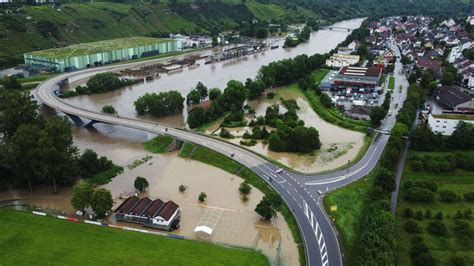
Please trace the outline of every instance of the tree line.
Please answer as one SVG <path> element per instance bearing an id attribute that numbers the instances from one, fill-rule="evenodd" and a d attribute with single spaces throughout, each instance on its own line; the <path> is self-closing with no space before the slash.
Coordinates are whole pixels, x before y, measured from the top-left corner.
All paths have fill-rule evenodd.
<path id="1" fill-rule="evenodd" d="M 59 186 L 72 186 L 78 178 L 91 179 L 97 174 L 112 169 L 117 169 L 110 174 L 115 174 L 121 170 L 105 157 L 98 157 L 94 151 L 87 150 L 81 155 L 73 143 L 70 122 L 65 117 L 53 117 L 45 120 L 38 112 L 38 107 L 28 92 L 5 89 L 0 89 L 0 131 L 2 138 L 0 142 L 0 165 L 2 170 L 0 176 L 0 183 L 3 190 L 12 187 L 26 187 L 31 191 L 35 185 L 52 185 L 55 192 Z"/>
<path id="2" fill-rule="evenodd" d="M 128 79 L 120 79 L 116 74 L 109 72 L 101 73 L 96 74 L 90 78 L 87 82 L 85 86 L 78 86 L 73 90 L 67 91 L 62 94 L 61 97 L 66 98 L 81 95 L 88 95 L 102 93 L 119 89 L 128 86 L 130 86 L 139 82 L 138 80 Z"/>

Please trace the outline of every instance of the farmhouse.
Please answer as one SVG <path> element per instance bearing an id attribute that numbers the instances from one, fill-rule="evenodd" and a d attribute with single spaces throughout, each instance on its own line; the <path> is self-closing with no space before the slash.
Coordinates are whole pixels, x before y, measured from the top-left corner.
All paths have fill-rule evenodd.
<path id="1" fill-rule="evenodd" d="M 182 50 L 182 43 L 178 40 L 143 37 L 131 37 L 73 45 L 67 47 L 50 49 L 32 52 L 24 54 L 24 63 L 31 66 L 35 65 L 46 66 L 59 72 L 69 71 L 121 61 L 156 55 L 165 53 L 176 52 Z"/>
<path id="2" fill-rule="evenodd" d="M 141 199 L 135 196 L 131 196 L 124 201 L 115 211 L 115 218 L 119 221 L 126 221 L 141 224 L 145 226 L 166 230 L 173 230 L 179 228 L 180 216 L 180 210 L 178 205 L 172 201 L 164 202 L 160 199 L 152 200 L 147 197 Z"/>
<path id="3" fill-rule="evenodd" d="M 360 67 L 345 67 L 340 70 L 338 74 L 334 79 L 334 85 L 340 87 L 347 87 L 370 88 L 375 88 L 378 84 L 382 74 L 382 69 L 378 67 L 372 67 L 368 68 Z"/>

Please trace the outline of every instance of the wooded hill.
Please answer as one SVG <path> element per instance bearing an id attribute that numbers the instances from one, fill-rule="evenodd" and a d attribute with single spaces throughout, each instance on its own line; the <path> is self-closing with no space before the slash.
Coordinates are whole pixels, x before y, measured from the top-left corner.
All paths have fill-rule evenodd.
<path id="1" fill-rule="evenodd" d="M 402 4 L 398 1 L 388 1 L 382 4 L 377 1 L 364 0 L 359 2 L 353 1 L 347 3 L 343 1 L 284 1 L 280 0 L 268 1 L 232 0 L 218 1 L 167 1 L 141 2 L 124 0 L 120 2 L 66 3 L 54 8 L 50 5 L 36 6 L 0 7 L 0 68 L 21 63 L 23 52 L 63 46 L 71 44 L 138 35 L 159 36 L 180 32 L 188 34 L 195 33 L 215 33 L 228 30 L 238 30 L 251 22 L 255 17 L 264 25 L 270 22 L 278 24 L 301 23 L 311 20 L 318 20 L 325 24 L 345 19 L 377 15 L 408 14 L 457 14 L 468 11 L 467 4 L 455 1 L 437 0 L 441 3 L 433 5 L 432 1 L 418 1 Z"/>

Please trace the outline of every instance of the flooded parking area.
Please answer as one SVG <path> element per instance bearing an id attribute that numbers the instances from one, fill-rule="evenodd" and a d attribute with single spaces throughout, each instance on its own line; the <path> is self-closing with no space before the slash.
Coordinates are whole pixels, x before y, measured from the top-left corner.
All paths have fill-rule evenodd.
<path id="1" fill-rule="evenodd" d="M 336 126 L 325 121 L 318 116 L 311 107 L 302 92 L 295 87 L 290 87 L 286 88 L 280 88 L 273 91 L 276 95 L 273 100 L 263 99 L 251 101 L 249 104 L 255 111 L 257 116 L 265 116 L 266 108 L 276 103 L 280 104 L 282 99 L 288 100 L 295 99 L 300 109 L 297 112 L 300 119 L 304 121 L 306 126 L 311 126 L 316 128 L 319 132 L 320 140 L 322 144 L 321 149 L 312 154 L 305 155 L 292 153 L 270 151 L 267 144 L 262 141 L 258 141 L 256 145 L 246 148 L 264 155 L 270 158 L 286 165 L 295 170 L 308 173 L 312 173 L 330 170 L 346 165 L 350 161 L 354 160 L 364 145 L 364 134 Z M 234 143 L 239 144 L 242 139 L 238 136 L 241 136 L 247 131 L 251 132 L 251 128 L 246 127 L 242 128 L 226 128 L 237 138 L 231 139 L 224 139 Z M 280 105 L 280 113 L 285 108 Z M 215 129 L 215 125 L 211 126 L 213 132 Z M 207 133 L 212 133 L 209 129 Z M 219 131 L 214 132 L 219 134 Z M 270 131 L 272 129 L 266 128 Z"/>

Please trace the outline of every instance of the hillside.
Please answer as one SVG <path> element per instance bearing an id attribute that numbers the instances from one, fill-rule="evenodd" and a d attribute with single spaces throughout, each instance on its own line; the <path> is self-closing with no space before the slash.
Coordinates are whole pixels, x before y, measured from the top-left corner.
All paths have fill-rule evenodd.
<path id="1" fill-rule="evenodd" d="M 421 0 L 414 3 L 399 4 L 390 0 L 383 4 L 367 0 L 363 3 L 356 1 L 347 2 L 343 1 L 327 2 L 322 0 L 311 3 L 297 0 L 289 1 L 274 0 L 269 3 L 250 1 L 225 0 L 219 3 L 188 1 L 181 0 L 174 4 L 145 2 L 137 3 L 124 3 L 98 2 L 78 4 L 63 4 L 58 8 L 54 8 L 49 5 L 39 6 L 27 6 L 0 10 L 0 68 L 15 65 L 22 62 L 23 53 L 47 48 L 58 47 L 76 43 L 88 42 L 122 37 L 142 35 L 158 37 L 172 32 L 195 33 L 214 33 L 229 30 L 239 30 L 242 25 L 256 18 L 264 22 L 260 26 L 268 22 L 273 22 L 279 24 L 302 23 L 311 18 L 318 20 L 322 23 L 331 23 L 342 20 L 357 17 L 423 13 L 436 15 L 441 14 L 455 14 L 468 10 L 467 6 L 460 4 L 448 4 L 443 0 L 437 0 L 440 4 L 434 5 Z"/>

